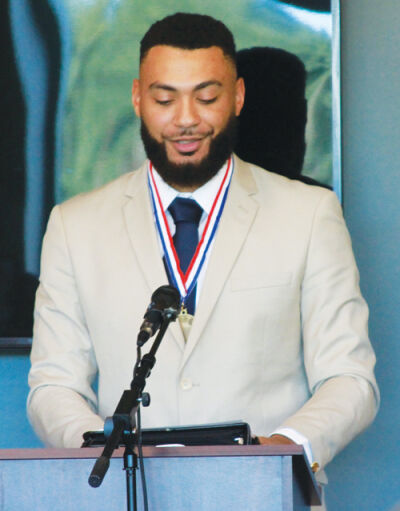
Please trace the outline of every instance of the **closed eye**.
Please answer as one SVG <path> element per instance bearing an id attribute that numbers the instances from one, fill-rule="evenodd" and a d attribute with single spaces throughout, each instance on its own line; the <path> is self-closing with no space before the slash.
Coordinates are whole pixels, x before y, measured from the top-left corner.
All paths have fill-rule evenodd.
<path id="1" fill-rule="evenodd" d="M 209 104 L 214 103 L 217 99 L 217 97 L 213 97 L 215 98 L 206 99 L 198 98 L 198 101 L 203 104 Z"/>
<path id="2" fill-rule="evenodd" d="M 165 106 L 166 106 L 172 103 L 172 100 L 168 99 L 170 100 L 159 100 L 155 99 L 155 102 L 160 105 Z"/>

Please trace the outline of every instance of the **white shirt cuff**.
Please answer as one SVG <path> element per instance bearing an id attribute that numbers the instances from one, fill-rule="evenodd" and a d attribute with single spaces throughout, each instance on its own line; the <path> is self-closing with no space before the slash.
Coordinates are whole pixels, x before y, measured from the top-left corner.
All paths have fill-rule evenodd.
<path id="1" fill-rule="evenodd" d="M 303 446 L 306 456 L 310 466 L 313 464 L 313 458 L 311 446 L 310 441 L 303 435 L 296 430 L 288 427 L 280 428 L 273 431 L 269 436 L 276 435 L 281 435 L 286 437 L 298 444 Z"/>

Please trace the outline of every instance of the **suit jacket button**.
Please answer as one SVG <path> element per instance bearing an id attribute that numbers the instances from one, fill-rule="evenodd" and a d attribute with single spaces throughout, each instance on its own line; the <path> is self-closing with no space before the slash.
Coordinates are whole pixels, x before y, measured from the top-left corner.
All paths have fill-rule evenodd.
<path id="1" fill-rule="evenodd" d="M 183 377 L 180 383 L 180 387 L 181 385 L 182 390 L 190 390 L 192 387 L 192 381 L 188 378 L 185 377 L 184 379 Z"/>

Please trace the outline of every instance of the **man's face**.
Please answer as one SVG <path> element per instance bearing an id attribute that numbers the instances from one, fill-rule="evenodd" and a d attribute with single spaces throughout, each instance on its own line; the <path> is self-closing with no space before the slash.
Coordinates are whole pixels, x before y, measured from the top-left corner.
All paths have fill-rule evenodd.
<path id="1" fill-rule="evenodd" d="M 214 153 L 222 153 L 220 145 L 228 146 L 228 154 L 232 150 L 231 135 L 233 131 L 234 118 L 240 113 L 244 99 L 244 85 L 241 79 L 237 80 L 234 65 L 218 47 L 193 50 L 185 50 L 168 46 L 161 45 L 152 47 L 142 62 L 140 69 L 140 79 L 134 81 L 132 95 L 133 105 L 136 113 L 142 120 L 142 132 L 146 148 L 165 155 L 166 164 L 173 167 L 175 173 L 184 173 L 186 168 L 201 173 L 205 163 L 209 165 Z M 199 176 L 198 182 L 188 183 L 184 180 L 170 183 L 181 189 L 194 189 L 205 181 Z M 162 174 L 163 169 L 158 168 L 155 160 L 156 169 Z M 154 159 L 150 153 L 149 159 Z"/>

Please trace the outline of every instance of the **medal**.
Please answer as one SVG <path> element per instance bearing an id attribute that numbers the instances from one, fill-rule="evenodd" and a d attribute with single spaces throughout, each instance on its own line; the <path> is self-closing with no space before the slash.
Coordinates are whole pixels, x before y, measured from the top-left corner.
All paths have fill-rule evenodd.
<path id="1" fill-rule="evenodd" d="M 167 270 L 170 282 L 173 285 L 179 290 L 182 301 L 182 310 L 178 317 L 182 327 L 190 330 L 190 327 L 193 321 L 193 316 L 187 313 L 185 309 L 185 300 L 195 286 L 210 247 L 214 238 L 225 203 L 233 171 L 233 159 L 230 157 L 225 166 L 225 172 L 210 211 L 201 237 L 189 266 L 185 274 L 181 270 L 178 257 L 176 252 L 163 205 L 161 199 L 154 177 L 152 163 L 149 161 L 148 172 L 148 180 L 150 193 L 155 219 L 156 226 L 163 249 Z"/>
<path id="2" fill-rule="evenodd" d="M 194 317 L 191 313 L 190 315 L 187 310 L 182 303 L 181 311 L 180 312 L 178 316 L 178 318 L 184 337 L 185 341 L 187 341 L 190 332 Z"/>

